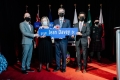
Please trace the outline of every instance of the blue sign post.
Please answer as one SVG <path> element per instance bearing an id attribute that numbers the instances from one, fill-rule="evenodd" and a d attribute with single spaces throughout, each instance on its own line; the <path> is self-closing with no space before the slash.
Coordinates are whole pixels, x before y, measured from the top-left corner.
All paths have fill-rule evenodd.
<path id="1" fill-rule="evenodd" d="M 57 30 L 58 29 L 52 29 L 54 28 L 50 29 L 40 29 L 38 30 L 38 34 L 41 36 L 50 36 L 54 38 L 65 38 L 65 36 L 77 35 L 75 34 L 78 32 L 78 28 L 61 28 Z"/>

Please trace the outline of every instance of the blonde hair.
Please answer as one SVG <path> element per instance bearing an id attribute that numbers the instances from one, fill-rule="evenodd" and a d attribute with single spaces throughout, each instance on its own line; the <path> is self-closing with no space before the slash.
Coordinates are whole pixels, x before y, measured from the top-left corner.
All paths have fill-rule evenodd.
<path id="1" fill-rule="evenodd" d="M 46 18 L 49 26 L 49 22 L 50 22 L 47 16 L 43 16 L 41 19 L 41 24 L 43 24 L 43 19 Z"/>

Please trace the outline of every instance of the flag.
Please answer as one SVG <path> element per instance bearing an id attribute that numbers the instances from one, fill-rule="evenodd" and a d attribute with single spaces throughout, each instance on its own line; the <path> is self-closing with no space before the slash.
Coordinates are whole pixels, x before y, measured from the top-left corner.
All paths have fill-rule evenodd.
<path id="1" fill-rule="evenodd" d="M 52 22 L 52 18 L 51 9 L 49 9 L 49 18 L 50 22 Z"/>
<path id="2" fill-rule="evenodd" d="M 87 23 L 88 21 L 90 28 L 92 26 L 92 22 L 91 18 L 90 7 L 88 10 Z M 89 35 L 88 38 L 88 47 L 89 49 L 91 39 Z"/>
<path id="3" fill-rule="evenodd" d="M 39 13 L 37 13 L 36 18 L 36 22 L 40 22 Z"/>
<path id="4" fill-rule="evenodd" d="M 100 13 L 99 20 L 99 24 L 103 25 L 102 26 L 103 32 L 102 37 L 101 41 L 102 39 L 102 50 L 106 49 L 105 48 L 105 40 L 104 35 L 105 37 L 104 25 L 102 12 L 102 8 L 100 8 Z"/>
<path id="5" fill-rule="evenodd" d="M 78 23 L 77 14 L 76 7 L 74 13 L 74 17 L 73 24 L 74 24 Z"/>
<path id="6" fill-rule="evenodd" d="M 91 18 L 90 9 L 88 9 L 88 11 L 87 22 L 88 22 L 90 27 L 92 26 L 92 22 Z"/>
<path id="7" fill-rule="evenodd" d="M 54 22 L 52 20 L 52 16 L 50 6 L 49 9 L 49 16 L 48 17 L 50 22 L 49 25 L 50 28 L 53 28 L 54 24 L 53 26 Z"/>
<path id="8" fill-rule="evenodd" d="M 36 22 L 34 24 L 35 30 L 35 32 L 36 34 L 39 28 L 39 26 L 41 26 L 39 14 L 39 7 L 38 10 L 36 17 Z M 38 46 L 38 38 L 35 38 L 36 46 Z"/>

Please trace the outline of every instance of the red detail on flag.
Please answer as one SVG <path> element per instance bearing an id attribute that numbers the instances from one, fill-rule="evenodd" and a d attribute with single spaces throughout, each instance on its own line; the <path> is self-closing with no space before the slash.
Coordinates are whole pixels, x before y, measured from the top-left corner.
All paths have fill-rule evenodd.
<path id="1" fill-rule="evenodd" d="M 103 34 L 102 32 L 102 37 L 106 36 L 105 35 L 104 26 L 104 24 L 102 24 Z"/>
<path id="2" fill-rule="evenodd" d="M 36 22 L 40 22 L 40 19 L 38 13 L 36 17 Z"/>
<path id="3" fill-rule="evenodd" d="M 105 37 L 104 25 L 103 23 L 102 26 L 103 31 L 101 41 L 102 39 L 102 50 L 106 49 L 105 48 L 105 39 L 104 35 Z"/>

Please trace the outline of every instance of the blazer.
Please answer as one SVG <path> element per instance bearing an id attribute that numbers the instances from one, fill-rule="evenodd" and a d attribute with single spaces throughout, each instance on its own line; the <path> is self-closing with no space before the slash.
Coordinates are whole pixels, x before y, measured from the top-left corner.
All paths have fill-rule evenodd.
<path id="1" fill-rule="evenodd" d="M 61 28 L 71 28 L 71 25 L 70 20 L 66 19 L 65 20 L 64 18 L 63 23 Z M 60 25 L 59 19 L 55 19 L 57 20 L 54 20 L 54 27 L 56 25 Z M 68 36 L 66 36 L 66 39 L 68 39 Z M 56 38 L 55 40 L 57 40 Z"/>
<path id="2" fill-rule="evenodd" d="M 82 30 L 80 31 L 79 28 L 79 23 L 76 23 L 74 26 L 74 28 L 78 28 L 78 32 L 82 32 L 80 33 L 82 33 L 82 36 L 76 35 L 76 41 L 78 46 L 80 43 L 83 44 L 87 44 L 88 42 L 87 38 L 90 34 L 90 28 L 89 24 L 84 22 L 83 25 Z M 78 41 L 80 42 L 77 42 Z"/>
<path id="3" fill-rule="evenodd" d="M 30 23 L 31 29 L 30 31 L 29 25 L 26 23 L 26 21 L 23 22 L 21 22 L 19 26 L 20 28 L 20 30 L 22 34 L 22 44 L 29 44 L 33 43 L 34 35 L 34 30 L 32 25 Z"/>

